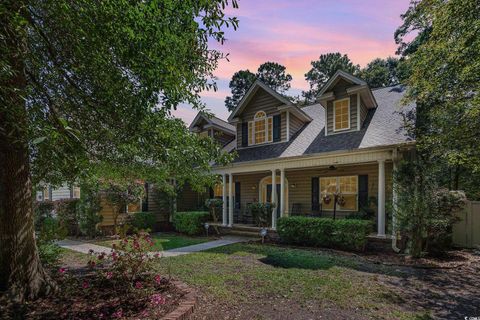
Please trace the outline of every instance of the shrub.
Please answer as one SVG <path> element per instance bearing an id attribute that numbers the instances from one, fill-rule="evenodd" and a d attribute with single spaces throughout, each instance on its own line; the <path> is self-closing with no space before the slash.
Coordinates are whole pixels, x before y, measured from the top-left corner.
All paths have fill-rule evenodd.
<path id="1" fill-rule="evenodd" d="M 59 200 L 55 202 L 55 208 L 60 224 L 66 227 L 68 231 L 68 235 L 73 235 L 78 236 L 80 231 L 79 226 L 78 207 L 79 203 L 79 199 L 62 199 L 64 200 Z"/>
<path id="2" fill-rule="evenodd" d="M 373 222 L 365 220 L 346 219 L 334 220 L 334 225 L 335 229 L 332 240 L 334 246 L 337 247 L 349 250 L 362 251 L 364 250 L 367 243 L 367 237 L 373 230 Z"/>
<path id="3" fill-rule="evenodd" d="M 58 260 L 60 253 L 60 248 L 53 241 L 58 240 L 64 239 L 67 235 L 67 229 L 59 223 L 58 219 L 51 217 L 46 217 L 43 221 L 39 231 L 39 235 L 37 243 L 38 245 L 39 256 L 43 263 L 51 265 L 55 264 Z"/>
<path id="4" fill-rule="evenodd" d="M 298 216 L 292 217 L 283 217 L 278 220 L 277 231 L 282 241 L 286 243 L 303 245 L 340 248 L 351 250 L 363 250 L 366 243 L 368 234 L 372 231 L 373 226 L 372 222 L 364 220 L 346 219 L 334 220 L 330 218 L 314 218 Z"/>
<path id="5" fill-rule="evenodd" d="M 216 223 L 219 221 L 219 217 L 218 216 L 222 211 L 223 200 L 222 199 L 214 198 L 210 198 L 212 199 L 207 199 L 205 202 L 205 206 L 210 210 L 212 221 Z"/>
<path id="6" fill-rule="evenodd" d="M 251 212 L 257 226 L 262 227 L 266 227 L 270 225 L 271 225 L 271 220 L 273 205 L 270 203 L 265 203 L 255 202 L 257 203 L 252 203 L 248 205 L 248 208 Z"/>
<path id="7" fill-rule="evenodd" d="M 173 224 L 177 232 L 184 233 L 188 235 L 197 235 L 202 233 L 204 229 L 203 224 L 208 221 L 210 215 L 209 212 L 201 211 L 194 211 L 190 212 L 178 212 L 174 215 L 173 220 Z"/>
<path id="8" fill-rule="evenodd" d="M 136 212 L 135 214 L 134 212 L 132 219 L 132 226 L 138 230 L 143 230 L 150 231 L 154 229 L 156 221 L 156 217 L 154 213 L 148 212 Z"/>
<path id="9" fill-rule="evenodd" d="M 57 245 L 53 243 L 49 242 L 39 242 L 38 245 L 38 250 L 40 258 L 42 263 L 48 265 L 55 265 L 59 258 L 61 251 L 60 247 Z"/>
<path id="10" fill-rule="evenodd" d="M 79 227 L 81 232 L 89 237 L 93 238 L 97 235 L 98 231 L 97 227 L 99 223 L 101 223 L 103 219 L 103 215 L 100 215 L 101 208 L 101 201 L 100 197 L 98 193 L 95 189 L 84 187 L 82 191 L 81 197 L 78 208 L 78 213 Z"/>
<path id="11" fill-rule="evenodd" d="M 101 276 L 105 277 L 105 279 L 116 283 L 116 286 L 121 286 L 128 290 L 138 288 L 141 281 L 152 280 L 158 282 L 151 272 L 154 263 L 160 256 L 158 253 L 153 255 L 149 252 L 154 244 L 149 234 L 144 232 L 122 238 L 119 243 L 114 245 L 112 250 L 109 254 L 103 253 L 97 253 L 90 251 L 92 255 L 96 256 L 96 260 L 90 260 L 88 264 L 92 268 L 101 263 L 105 267 L 97 269 Z"/>
<path id="12" fill-rule="evenodd" d="M 48 201 L 35 202 L 34 220 L 35 230 L 39 232 L 43 224 L 43 222 L 46 218 L 51 217 L 54 209 L 54 203 L 51 201 L 46 200 Z"/>

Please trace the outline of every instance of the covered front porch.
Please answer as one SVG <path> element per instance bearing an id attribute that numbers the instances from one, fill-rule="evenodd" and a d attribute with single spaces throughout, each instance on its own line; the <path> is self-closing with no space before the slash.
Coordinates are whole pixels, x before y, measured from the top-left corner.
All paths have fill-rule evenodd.
<path id="1" fill-rule="evenodd" d="M 387 207 L 391 208 L 393 197 L 393 184 L 392 173 L 394 164 L 395 152 L 391 150 L 359 152 L 353 154 L 332 154 L 328 156 L 306 159 L 276 161 L 247 165 L 235 165 L 217 170 L 221 175 L 223 184 L 215 190 L 215 196 L 221 197 L 223 201 L 222 214 L 222 225 L 226 227 L 241 226 L 258 226 L 251 211 L 251 204 L 258 203 L 273 203 L 268 219 L 268 227 L 275 231 L 278 218 L 285 216 L 304 215 L 314 217 L 330 217 L 343 218 L 350 216 L 370 214 L 372 219 L 376 224 L 377 235 L 382 237 L 391 232 L 391 228 L 387 228 Z"/>

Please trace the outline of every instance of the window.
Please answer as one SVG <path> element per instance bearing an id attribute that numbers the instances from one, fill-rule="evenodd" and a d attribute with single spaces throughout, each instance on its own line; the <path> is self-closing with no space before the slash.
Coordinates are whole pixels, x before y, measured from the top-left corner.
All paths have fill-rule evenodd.
<path id="1" fill-rule="evenodd" d="M 340 100 L 334 102 L 334 131 L 346 130 L 350 129 L 350 100 L 351 99 L 348 98 Z"/>
<path id="2" fill-rule="evenodd" d="M 333 210 L 334 206 L 334 193 L 339 192 L 343 198 L 344 202 L 342 206 L 337 204 L 337 210 L 353 211 L 357 211 L 358 181 L 358 176 L 343 176 L 339 177 L 330 177 L 320 178 L 320 197 L 322 202 L 322 206 L 323 210 Z M 330 198 L 330 201 L 325 201 L 325 197 Z"/>
<path id="3" fill-rule="evenodd" d="M 73 189 L 73 198 L 79 199 L 80 197 L 80 188 L 78 186 L 74 186 Z"/>
<path id="4" fill-rule="evenodd" d="M 222 183 L 218 183 L 213 187 L 214 195 L 215 198 L 222 197 L 223 197 L 223 185 Z M 229 188 L 229 184 L 227 181 L 226 186 L 226 194 L 228 198 Z M 235 183 L 232 187 L 232 192 L 235 193 Z"/>
<path id="5" fill-rule="evenodd" d="M 249 145 L 260 144 L 273 141 L 273 117 L 267 117 L 265 111 L 260 111 L 255 114 L 253 121 L 248 122 L 249 138 Z"/>

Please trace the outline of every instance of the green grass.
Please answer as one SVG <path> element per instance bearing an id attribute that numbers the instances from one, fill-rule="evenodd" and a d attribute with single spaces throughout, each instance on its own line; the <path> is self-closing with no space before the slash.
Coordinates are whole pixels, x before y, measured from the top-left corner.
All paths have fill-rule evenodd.
<path id="1" fill-rule="evenodd" d="M 152 234 L 152 240 L 154 241 L 154 245 L 151 249 L 151 251 L 161 251 L 193 245 L 194 245 L 214 240 L 213 238 L 201 237 L 192 237 L 174 234 L 164 233 L 157 234 Z M 113 243 L 118 243 L 119 240 L 105 240 L 101 241 L 95 243 L 103 246 L 112 247 Z"/>
<path id="2" fill-rule="evenodd" d="M 366 264 L 355 256 L 341 255 L 329 252 L 250 243 L 248 244 L 240 243 L 193 254 L 161 259 L 153 271 L 166 276 L 170 275 L 200 289 L 210 299 L 224 303 L 228 309 L 256 310 L 259 306 L 272 304 L 294 306 L 305 309 L 312 305 L 321 310 L 337 311 L 341 314 L 358 314 L 360 319 L 366 318 L 381 319 L 427 319 L 428 317 L 409 311 L 405 302 L 396 292 L 395 287 L 387 286 L 381 276 L 394 277 L 399 276 L 393 267 Z"/>
<path id="3" fill-rule="evenodd" d="M 389 297 L 395 293 L 379 282 L 377 273 L 394 274 L 394 270 L 388 270 L 383 266 L 378 266 L 378 270 L 369 273 L 363 272 L 365 268 L 354 257 L 342 256 L 319 251 L 308 250 L 256 244 L 235 244 L 199 253 L 162 259 L 158 267 L 160 272 L 170 274 L 190 284 L 198 287 L 222 301 L 227 301 L 232 304 L 246 303 L 250 304 L 260 297 L 277 297 L 290 300 L 301 305 L 311 303 L 323 305 L 334 305 L 339 308 L 349 310 L 359 310 L 369 316 L 391 319 L 415 319 L 417 315 L 405 311 Z"/>

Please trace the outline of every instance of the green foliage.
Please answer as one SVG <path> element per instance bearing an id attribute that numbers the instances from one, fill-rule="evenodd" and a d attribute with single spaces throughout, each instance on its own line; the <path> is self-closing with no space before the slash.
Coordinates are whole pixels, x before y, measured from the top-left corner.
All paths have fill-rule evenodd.
<path id="1" fill-rule="evenodd" d="M 112 206 L 112 210 L 114 229 L 114 233 L 117 234 L 118 232 L 118 218 L 120 214 L 124 212 L 125 208 L 129 205 L 140 201 L 140 199 L 144 197 L 145 189 L 144 185 L 141 181 L 123 180 L 109 180 L 102 184 L 101 188 L 105 195 L 107 202 Z"/>
<path id="2" fill-rule="evenodd" d="M 452 227 L 457 220 L 455 213 L 465 204 L 466 198 L 462 192 L 451 191 L 438 187 L 436 180 L 436 172 L 419 157 L 409 160 L 404 160 L 398 165 L 395 173 L 395 178 L 397 182 L 397 226 L 400 233 L 408 242 L 408 251 L 413 257 L 418 257 L 425 253 L 440 254 L 451 247 Z"/>
<path id="3" fill-rule="evenodd" d="M 68 230 L 68 235 L 78 236 L 80 232 L 79 225 L 79 199 L 63 199 L 55 202 L 55 210 L 58 217 L 59 223 L 63 226 Z"/>
<path id="4" fill-rule="evenodd" d="M 330 218 L 314 218 L 298 216 L 292 217 L 283 217 L 278 220 L 277 227 L 277 231 L 282 241 L 286 243 L 313 246 L 341 248 L 348 250 L 360 251 L 364 249 L 367 242 L 367 236 L 373 231 L 373 225 L 371 221 L 350 219 L 340 219 L 334 220 Z"/>
<path id="5" fill-rule="evenodd" d="M 338 52 L 334 53 L 321 54 L 319 59 L 311 62 L 312 68 L 305 74 L 305 78 L 310 86 L 310 90 L 302 92 L 302 95 L 309 101 L 314 101 L 318 93 L 324 84 L 334 75 L 337 70 L 342 70 L 348 73 L 356 75 L 360 69 L 359 65 L 354 65 L 346 54 L 344 55 Z"/>
<path id="6" fill-rule="evenodd" d="M 199 211 L 193 211 L 191 212 L 178 212 L 174 214 L 173 219 L 173 224 L 177 232 L 183 233 L 189 235 L 198 235 L 204 233 L 204 223 L 207 222 L 210 216 L 209 212 Z"/>
<path id="7" fill-rule="evenodd" d="M 97 185 L 93 186 L 82 185 L 81 190 L 81 197 L 79 205 L 79 226 L 82 233 L 92 238 L 96 236 L 98 232 L 97 225 L 102 222 L 103 216 L 99 213 L 102 209 L 101 204 L 101 200 Z"/>
<path id="8" fill-rule="evenodd" d="M 248 204 L 247 209 L 251 211 L 252 215 L 257 226 L 262 227 L 267 227 L 272 224 L 271 223 L 272 212 L 273 208 L 273 204 L 271 203 L 263 203 L 257 202 Z"/>
<path id="9" fill-rule="evenodd" d="M 61 240 L 65 238 L 68 234 L 67 228 L 60 223 L 59 219 L 51 217 L 46 217 L 42 222 L 37 240 L 37 246 L 39 251 L 39 255 L 42 262 L 43 263 L 51 265 L 55 264 L 58 260 L 60 253 L 60 248 L 54 242 L 57 240 Z"/>
<path id="10" fill-rule="evenodd" d="M 478 15 L 480 4 L 475 0 L 456 0 L 452 1 L 430 0 L 414 1 L 403 17 L 404 22 L 397 32 L 398 36 L 399 48 L 409 58 L 405 60 L 410 74 L 406 82 L 409 88 L 407 100 L 416 101 L 416 112 L 406 117 L 411 136 L 416 139 L 417 148 L 424 161 L 441 168 L 435 169 L 442 173 L 437 181 L 444 187 L 466 190 L 469 198 L 474 199 L 479 195 L 480 151 L 478 147 L 480 108 L 480 83 L 479 79 L 480 69 L 480 38 L 478 34 L 480 23 Z M 413 35 L 414 40 L 404 43 L 404 39 L 411 39 Z"/>
<path id="11" fill-rule="evenodd" d="M 55 207 L 54 202 L 50 201 L 46 200 L 48 201 L 35 202 L 34 213 L 34 218 L 35 230 L 39 231 L 41 228 L 45 219 L 51 217 L 52 217 L 52 213 Z"/>
<path id="12" fill-rule="evenodd" d="M 397 69 L 399 62 L 397 58 L 391 57 L 386 58 L 388 59 L 383 59 L 379 58 L 375 59 L 368 63 L 366 67 L 361 70 L 359 74 L 359 77 L 366 81 L 371 88 L 375 88 L 384 87 L 395 85 L 399 83 L 399 78 L 397 74 Z"/>
<path id="13" fill-rule="evenodd" d="M 156 217 L 154 213 L 150 212 L 137 212 L 133 214 L 132 221 L 132 226 L 138 230 L 148 231 L 149 232 L 155 229 Z"/>
<path id="14" fill-rule="evenodd" d="M 286 67 L 275 62 L 265 62 L 259 66 L 256 75 L 248 70 L 242 70 L 238 71 L 233 75 L 229 85 L 232 95 L 226 98 L 225 103 L 228 111 L 233 111 L 243 97 L 254 82 L 258 79 L 273 89 L 281 93 L 286 92 L 290 87 L 290 83 L 292 79 L 291 75 L 286 73 Z"/>
<path id="15" fill-rule="evenodd" d="M 283 93 L 287 91 L 290 87 L 290 83 L 292 80 L 292 76 L 286 73 L 286 67 L 278 63 L 274 62 L 265 62 L 259 66 L 257 72 L 256 77 L 268 86 L 278 92 Z"/>
<path id="16" fill-rule="evenodd" d="M 61 252 L 61 248 L 57 245 L 53 243 L 49 242 L 39 242 L 38 245 L 38 252 L 42 263 L 48 265 L 54 265 L 58 262 Z"/>
<path id="17" fill-rule="evenodd" d="M 218 216 L 221 211 L 222 211 L 223 201 L 222 199 L 217 198 L 214 198 L 210 199 L 206 199 L 205 204 L 205 205 L 209 210 L 211 214 L 212 218 L 212 221 L 216 223 L 217 222 L 219 221 L 219 217 Z"/>

